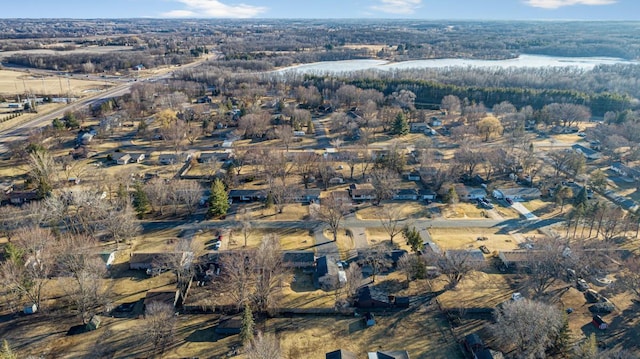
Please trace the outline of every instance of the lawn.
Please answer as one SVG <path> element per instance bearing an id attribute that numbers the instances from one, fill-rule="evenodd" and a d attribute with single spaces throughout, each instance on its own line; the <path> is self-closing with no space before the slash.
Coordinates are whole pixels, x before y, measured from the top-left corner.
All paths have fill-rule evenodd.
<path id="1" fill-rule="evenodd" d="M 511 235 L 499 233 L 501 228 L 430 228 L 429 232 L 434 242 L 444 249 L 474 249 L 481 245 L 486 245 L 490 251 L 509 250 L 517 248 L 517 242 L 513 239 Z M 478 241 L 477 237 L 486 237 L 489 239 L 482 241 Z"/>
<path id="2" fill-rule="evenodd" d="M 399 218 L 404 219 L 414 218 L 415 219 L 427 217 L 429 211 L 423 203 L 419 202 L 403 202 L 396 201 L 392 202 L 385 202 L 380 206 L 368 206 L 358 210 L 356 213 L 357 219 L 372 220 L 380 219 L 378 213 L 384 210 L 385 207 L 392 207 L 392 211 L 397 211 Z"/>

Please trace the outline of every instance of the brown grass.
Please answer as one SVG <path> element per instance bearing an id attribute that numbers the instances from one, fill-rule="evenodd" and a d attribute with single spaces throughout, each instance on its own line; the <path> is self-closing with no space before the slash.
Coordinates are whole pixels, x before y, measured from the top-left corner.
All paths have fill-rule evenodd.
<path id="1" fill-rule="evenodd" d="M 448 228 L 444 229 L 436 228 L 430 228 L 429 232 L 434 242 L 444 249 L 454 249 L 477 248 L 481 245 L 486 245 L 490 251 L 503 250 L 508 250 L 517 248 L 517 243 L 510 235 L 504 234 L 499 234 L 500 228 Z M 488 237 L 487 241 L 478 241 L 477 237 Z"/>
<path id="2" fill-rule="evenodd" d="M 69 94 L 76 97 L 83 97 L 92 94 L 91 91 L 102 90 L 111 86 L 103 81 L 96 81 L 77 78 L 70 78 L 61 76 L 43 75 L 37 75 L 26 72 L 9 70 L 0 70 L 0 95 L 8 95 L 12 96 L 16 94 L 33 93 L 40 95 L 52 95 L 57 96 L 61 94 L 66 97 Z"/>

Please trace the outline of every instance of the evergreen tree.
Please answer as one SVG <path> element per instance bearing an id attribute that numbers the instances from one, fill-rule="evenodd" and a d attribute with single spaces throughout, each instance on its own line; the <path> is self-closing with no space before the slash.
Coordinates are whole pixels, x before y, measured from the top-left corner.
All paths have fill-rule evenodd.
<path id="1" fill-rule="evenodd" d="M 9 342 L 6 339 L 2 341 L 2 346 L 0 349 L 0 359 L 17 359 L 18 355 L 14 352 L 10 346 Z"/>
<path id="2" fill-rule="evenodd" d="M 577 206 L 582 205 L 586 205 L 588 201 L 588 196 L 586 186 L 583 186 L 576 196 L 574 200 L 574 205 Z"/>
<path id="3" fill-rule="evenodd" d="M 421 237 L 419 232 L 417 231 L 415 227 L 405 227 L 403 234 L 406 240 L 406 242 L 411 248 L 414 253 L 418 253 L 421 249 L 423 245 L 423 241 Z"/>
<path id="4" fill-rule="evenodd" d="M 246 303 L 245 306 L 242 318 L 242 323 L 240 334 L 240 338 L 243 344 L 249 343 L 253 340 L 254 334 L 254 320 L 252 312 L 250 307 L 248 303 Z"/>
<path id="5" fill-rule="evenodd" d="M 138 217 L 140 219 L 149 211 L 150 207 L 150 203 L 146 193 L 145 192 L 141 183 L 137 181 L 135 185 L 135 190 L 134 194 L 133 203 L 132 203 L 134 207 Z"/>
<path id="6" fill-rule="evenodd" d="M 275 203 L 274 200 L 273 196 L 271 192 L 270 191 L 267 195 L 265 202 L 265 208 L 269 209 L 272 208 Z"/>
<path id="7" fill-rule="evenodd" d="M 315 128 L 313 123 L 310 119 L 307 123 L 307 129 L 306 134 L 313 135 L 315 132 Z"/>
<path id="8" fill-rule="evenodd" d="M 586 340 L 581 343 L 575 348 L 573 353 L 572 358 L 579 359 L 596 359 L 600 357 L 599 354 L 596 337 L 594 333 L 591 334 Z"/>
<path id="9" fill-rule="evenodd" d="M 399 112 L 396 117 L 392 128 L 393 134 L 400 135 L 398 136 L 403 136 L 409 133 L 409 124 L 407 119 L 404 113 L 403 112 Z"/>
<path id="10" fill-rule="evenodd" d="M 562 326 L 559 330 L 555 338 L 553 346 L 556 352 L 560 354 L 564 357 L 568 354 L 571 348 L 571 334 L 566 313 L 565 312 Z"/>
<path id="11" fill-rule="evenodd" d="M 454 186 L 451 186 L 447 192 L 444 199 L 445 199 L 445 202 L 449 204 L 455 204 L 459 202 L 459 197 L 456 191 Z"/>
<path id="12" fill-rule="evenodd" d="M 227 192 L 223 183 L 220 179 L 217 179 L 213 182 L 211 190 L 211 194 L 209 198 L 209 206 L 208 215 L 212 217 L 227 215 L 226 214 L 230 206 Z"/>

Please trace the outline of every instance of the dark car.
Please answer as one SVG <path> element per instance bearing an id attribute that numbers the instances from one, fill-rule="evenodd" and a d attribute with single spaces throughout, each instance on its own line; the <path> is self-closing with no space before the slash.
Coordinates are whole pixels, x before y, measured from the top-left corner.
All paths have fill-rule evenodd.
<path id="1" fill-rule="evenodd" d="M 482 253 L 486 254 L 490 254 L 491 252 L 489 250 L 485 245 L 481 245 L 480 247 L 479 245 L 479 249 L 483 252 Z"/>
<path id="2" fill-rule="evenodd" d="M 585 291 L 584 295 L 586 299 L 589 303 L 595 303 L 601 300 L 601 295 L 597 292 L 595 290 L 589 289 L 586 291 Z"/>
<path id="3" fill-rule="evenodd" d="M 589 289 L 590 288 L 588 284 L 585 280 L 580 278 L 581 279 L 578 279 L 576 283 L 576 287 L 579 291 L 583 292 Z"/>
<path id="4" fill-rule="evenodd" d="M 506 197 L 505 200 L 509 205 L 513 205 L 513 200 L 510 198 Z"/>

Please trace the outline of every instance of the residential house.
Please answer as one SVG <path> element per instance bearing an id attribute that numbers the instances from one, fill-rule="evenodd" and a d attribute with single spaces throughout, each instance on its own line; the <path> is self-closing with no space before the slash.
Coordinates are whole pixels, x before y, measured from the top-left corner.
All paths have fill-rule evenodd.
<path id="1" fill-rule="evenodd" d="M 330 200 L 335 200 L 340 202 L 343 204 L 347 205 L 351 205 L 352 204 L 352 200 L 348 190 L 338 190 L 336 191 L 330 191 L 328 194 L 327 198 Z"/>
<path id="2" fill-rule="evenodd" d="M 20 205 L 39 199 L 38 193 L 35 191 L 12 191 L 6 195 L 10 204 L 16 205 Z"/>
<path id="3" fill-rule="evenodd" d="M 532 257 L 530 252 L 533 250 L 512 250 L 508 251 L 498 251 L 498 257 L 502 263 L 503 266 L 508 269 L 525 268 L 531 260 Z"/>
<path id="4" fill-rule="evenodd" d="M 640 180 L 640 170 L 636 168 L 629 167 L 625 165 L 620 162 L 614 162 L 610 167 L 611 170 L 624 177 L 626 177 L 635 181 L 636 181 Z"/>
<path id="5" fill-rule="evenodd" d="M 436 199 L 437 194 L 433 191 L 428 189 L 420 189 L 418 192 L 419 199 L 424 200 L 432 201 Z"/>
<path id="6" fill-rule="evenodd" d="M 349 351 L 343 349 L 339 349 L 325 354 L 325 359 L 357 359 L 356 355 L 353 353 Z"/>
<path id="7" fill-rule="evenodd" d="M 127 153 L 119 152 L 114 152 L 111 156 L 112 159 L 116 164 L 121 165 L 125 165 L 131 161 L 131 155 Z"/>
<path id="8" fill-rule="evenodd" d="M 158 163 L 162 165 L 170 165 L 179 163 L 178 156 L 174 154 L 160 154 L 158 159 Z"/>
<path id="9" fill-rule="evenodd" d="M 229 193 L 228 198 L 234 202 L 251 202 L 262 201 L 266 199 L 266 192 L 263 190 L 231 190 Z"/>
<path id="10" fill-rule="evenodd" d="M 470 263 L 478 265 L 483 265 L 487 262 L 481 250 L 477 249 L 468 249 L 470 250 L 462 249 L 453 249 L 445 251 L 445 257 L 449 258 L 454 257 L 461 258 L 465 257 L 467 263 Z"/>
<path id="11" fill-rule="evenodd" d="M 219 161 L 221 162 L 225 162 L 229 160 L 231 155 L 229 152 L 201 152 L 198 158 L 198 162 L 201 163 L 206 163 Z"/>
<path id="12" fill-rule="evenodd" d="M 403 350 L 398 350 L 400 351 L 386 351 L 368 352 L 368 358 L 366 359 L 410 359 L 410 357 L 407 351 Z"/>
<path id="13" fill-rule="evenodd" d="M 425 132 L 430 130 L 431 129 L 429 125 L 427 123 L 423 122 L 413 122 L 411 123 L 410 124 L 410 132 L 413 133 L 425 133 Z"/>
<path id="14" fill-rule="evenodd" d="M 368 183 L 363 184 L 352 184 L 350 187 L 350 192 L 351 198 L 355 201 L 363 201 L 374 200 L 376 197 L 374 186 Z"/>
<path id="15" fill-rule="evenodd" d="M 343 178 L 339 177 L 332 177 L 334 178 L 330 178 L 328 182 L 330 184 L 344 184 L 345 182 Z"/>
<path id="16" fill-rule="evenodd" d="M 572 144 L 572 149 L 576 152 L 584 156 L 586 159 L 593 160 L 601 158 L 601 153 L 592 149 L 583 146 L 578 144 L 574 144 L 573 146 Z"/>
<path id="17" fill-rule="evenodd" d="M 364 286 L 358 289 L 354 303 L 355 308 L 387 308 L 392 305 L 388 302 L 373 298 L 372 295 L 371 290 L 369 286 Z"/>
<path id="18" fill-rule="evenodd" d="M 514 201 L 527 201 L 541 198 L 541 192 L 538 188 L 524 187 L 516 187 L 514 188 L 501 188 L 493 190 L 493 197 L 497 199 L 504 199 L 508 198 Z"/>
<path id="19" fill-rule="evenodd" d="M 334 289 L 339 283 L 339 269 L 337 264 L 337 260 L 331 257 L 326 256 L 322 256 L 316 259 L 315 270 L 313 276 L 314 286 L 319 289 L 330 290 Z"/>
<path id="20" fill-rule="evenodd" d="M 288 251 L 283 251 L 283 264 L 285 267 L 292 268 L 311 269 L 314 267 L 315 259 L 315 255 L 313 251 L 303 250 L 292 250 Z"/>
<path id="21" fill-rule="evenodd" d="M 397 190 L 393 197 L 393 200 L 414 200 L 414 201 L 418 199 L 418 191 L 415 189 L 400 189 L 398 190 Z"/>
<path id="22" fill-rule="evenodd" d="M 130 153 L 131 161 L 132 162 L 138 163 L 142 163 L 145 160 L 146 156 L 144 153 Z"/>
<path id="23" fill-rule="evenodd" d="M 95 133 L 89 132 L 80 132 L 77 137 L 76 140 L 76 144 L 79 145 L 88 145 L 93 139 L 95 135 Z"/>
<path id="24" fill-rule="evenodd" d="M 487 195 L 486 191 L 482 188 L 471 187 L 461 184 L 455 184 L 455 190 L 460 200 L 465 201 L 470 201 L 475 200 L 486 197 Z"/>
<path id="25" fill-rule="evenodd" d="M 320 198 L 321 190 L 319 189 L 305 189 L 301 190 L 295 191 L 289 197 L 292 202 L 303 203 L 315 203 L 319 202 Z"/>

